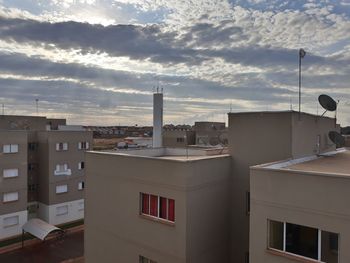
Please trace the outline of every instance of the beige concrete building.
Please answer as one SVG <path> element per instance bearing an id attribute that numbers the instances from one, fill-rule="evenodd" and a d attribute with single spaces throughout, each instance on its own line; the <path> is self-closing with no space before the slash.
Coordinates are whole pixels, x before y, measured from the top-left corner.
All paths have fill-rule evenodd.
<path id="1" fill-rule="evenodd" d="M 195 143 L 195 132 L 191 130 L 179 129 L 167 129 L 163 131 L 163 146 L 166 147 L 185 147 L 189 145 L 194 145 Z"/>
<path id="2" fill-rule="evenodd" d="M 285 111 L 287 112 L 267 112 L 229 113 L 229 150 L 232 160 L 230 188 L 231 200 L 230 206 L 231 218 L 230 216 L 231 228 L 230 234 L 231 239 L 230 244 L 231 262 L 249 262 L 249 252 L 250 188 L 249 171 L 250 166 L 291 158 L 298 158 L 324 152 L 335 150 L 335 147 L 328 138 L 328 132 L 339 128 L 335 123 L 334 119 L 302 113 L 300 117 L 298 112 Z"/>
<path id="3" fill-rule="evenodd" d="M 92 133 L 83 131 L 57 130 L 59 126 L 65 124 L 65 120 L 46 119 L 45 117 L 17 116 L 0 116 L 0 192 L 2 200 L 0 204 L 0 240 L 21 233 L 21 227 L 28 219 L 39 217 L 52 224 L 59 224 L 83 218 L 84 202 L 83 198 L 84 180 L 84 153 L 92 143 Z"/>
<path id="4" fill-rule="evenodd" d="M 339 129 L 334 119 L 290 111 L 284 112 L 229 113 L 229 155 L 223 154 L 223 149 L 202 150 L 194 148 L 180 149 L 159 148 L 119 153 L 114 152 L 104 153 L 91 152 L 87 154 L 87 198 L 85 249 L 87 262 L 96 262 L 98 258 L 105 262 L 171 262 L 221 262 L 244 263 L 249 262 L 249 240 L 251 211 L 250 204 L 250 166 L 281 160 L 300 158 L 336 150 L 334 145 L 328 138 L 329 131 Z M 154 211 L 161 211 L 162 198 L 174 200 L 175 221 L 164 220 Z M 147 207 L 144 213 L 143 200 L 151 207 L 151 195 L 154 200 L 153 212 Z M 262 261 L 257 257 L 250 262 L 258 263 L 271 261 Z M 215 156 L 206 156 L 210 151 L 217 152 Z M 101 216 L 104 210 L 109 217 Z"/>
<path id="5" fill-rule="evenodd" d="M 209 151 L 161 148 L 128 151 L 124 153 L 106 152 L 89 152 L 86 157 L 87 167 L 87 183 L 85 219 L 85 259 L 87 263 L 104 262 L 121 262 L 125 263 L 140 262 L 165 262 L 169 263 L 200 262 L 228 262 L 228 246 L 229 234 L 227 230 L 229 226 L 228 185 L 231 163 L 231 158 L 217 149 Z"/>
<path id="6" fill-rule="evenodd" d="M 195 144 L 198 145 L 209 145 L 207 146 L 220 144 L 223 145 L 227 145 L 228 141 L 227 140 L 227 129 L 224 122 L 207 122 L 201 121 L 203 122 L 195 122 L 193 129 L 195 132 L 196 139 L 195 140 Z"/>
<path id="7" fill-rule="evenodd" d="M 313 155 L 304 158 L 294 159 L 256 166 L 251 168 L 251 197 L 250 246 L 251 262 L 285 263 L 290 262 L 313 262 L 342 263 L 350 262 L 350 252 L 348 248 L 350 241 L 350 209 L 348 203 L 350 196 L 350 150 L 339 150 L 336 152 L 321 156 Z"/>

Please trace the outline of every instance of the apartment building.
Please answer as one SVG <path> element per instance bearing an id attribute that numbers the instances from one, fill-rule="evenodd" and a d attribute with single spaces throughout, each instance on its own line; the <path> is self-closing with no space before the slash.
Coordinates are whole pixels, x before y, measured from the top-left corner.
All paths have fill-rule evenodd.
<path id="1" fill-rule="evenodd" d="M 231 199 L 230 204 L 231 209 L 230 222 L 232 222 L 230 226 L 230 251 L 231 257 L 230 262 L 254 262 L 249 260 L 249 232 L 250 210 L 250 166 L 281 160 L 298 158 L 335 150 L 335 145 L 329 140 L 328 135 L 329 131 L 338 130 L 340 126 L 336 125 L 335 119 L 291 111 L 284 112 L 258 112 L 236 113 L 229 113 L 229 150 L 232 160 L 230 188 Z"/>
<path id="2" fill-rule="evenodd" d="M 196 139 L 195 140 L 195 144 L 200 145 L 219 145 L 217 144 L 225 145 L 228 143 L 227 140 L 227 130 L 224 122 L 206 122 L 202 121 L 204 122 L 195 122 L 193 129 L 195 132 Z"/>
<path id="3" fill-rule="evenodd" d="M 0 205 L 0 240 L 21 233 L 21 226 L 29 219 L 38 217 L 52 224 L 60 224 L 83 218 L 84 212 L 83 196 L 84 182 L 84 152 L 89 149 L 92 144 L 92 133 L 84 131 L 70 131 L 66 125 L 64 131 L 58 130 L 60 125 L 66 124 L 65 120 L 46 119 L 45 117 L 17 116 L 0 116 L 0 145 L 1 149 L 0 160 L 1 179 L 0 188 L 2 201 Z"/>
<path id="4" fill-rule="evenodd" d="M 164 262 L 168 263 L 201 262 L 228 262 L 228 246 L 229 234 L 227 230 L 229 226 L 228 215 L 229 211 L 228 200 L 228 183 L 231 159 L 227 154 L 222 154 L 222 149 L 212 149 L 210 150 L 155 148 L 129 151 L 123 153 L 115 152 L 88 152 L 86 156 L 87 168 L 87 181 L 85 221 L 85 259 L 87 263 L 102 262 L 106 263 L 113 262 Z"/>
<path id="5" fill-rule="evenodd" d="M 342 149 L 322 156 L 313 155 L 306 157 L 260 165 L 251 168 L 251 197 L 250 246 L 251 262 L 285 263 L 290 262 L 325 262 L 329 263 L 350 262 L 350 252 L 348 248 L 350 241 L 350 209 L 348 203 L 350 196 L 349 190 L 350 186 L 350 151 Z"/>
<path id="6" fill-rule="evenodd" d="M 28 142 L 27 133 L 24 131 L 0 131 L 0 145 L 1 149 L 0 158 L 0 196 L 1 200 L 0 205 L 0 239 L 21 233 L 21 227 L 27 220 L 27 148 Z"/>
<path id="7" fill-rule="evenodd" d="M 164 130 L 163 131 L 163 146 L 166 147 L 185 147 L 189 145 L 194 145 L 195 143 L 195 132 L 191 130 L 179 129 L 166 129 Z"/>
<path id="8" fill-rule="evenodd" d="M 229 155 L 223 154 L 223 150 L 213 149 L 218 154 L 209 158 L 200 153 L 199 149 L 190 148 L 184 149 L 156 148 L 122 153 L 114 152 L 102 153 L 92 152 L 87 154 L 87 167 L 88 187 L 86 193 L 86 225 L 85 248 L 87 262 L 96 262 L 99 257 L 105 262 L 171 262 L 211 262 L 254 263 L 269 262 L 250 257 L 249 242 L 251 209 L 250 204 L 250 166 L 281 160 L 301 158 L 336 150 L 335 146 L 328 138 L 329 131 L 340 129 L 334 119 L 290 111 L 285 112 L 266 112 L 230 113 L 228 134 L 229 142 Z M 162 223 L 169 221 L 161 216 L 165 202 L 162 198 L 173 200 L 174 204 L 175 221 L 170 220 L 170 228 L 165 227 Z M 103 171 L 102 167 L 112 167 Z M 104 213 L 110 216 L 100 216 Z"/>

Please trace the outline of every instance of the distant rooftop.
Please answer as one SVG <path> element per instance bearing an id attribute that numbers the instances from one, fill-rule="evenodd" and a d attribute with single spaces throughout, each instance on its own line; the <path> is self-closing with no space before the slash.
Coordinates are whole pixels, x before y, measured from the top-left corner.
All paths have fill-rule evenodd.
<path id="1" fill-rule="evenodd" d="M 116 150 L 103 151 L 99 152 L 95 151 L 94 153 L 111 154 L 122 156 L 129 156 L 143 158 L 159 159 L 179 161 L 190 161 L 208 159 L 221 157 L 225 156 L 229 156 L 227 148 L 218 147 L 196 148 L 167 148 L 146 148 L 138 149 Z"/>
<path id="2" fill-rule="evenodd" d="M 278 162 L 262 165 L 255 166 L 254 168 L 261 169 L 272 169 L 290 171 L 297 172 L 299 171 L 305 173 L 317 174 L 324 175 L 341 175 L 350 176 L 350 149 L 343 148 L 336 151 L 323 154 L 319 156 L 315 155 L 297 159 L 289 160 Z"/>
<path id="3" fill-rule="evenodd" d="M 286 110 L 284 111 L 255 111 L 237 112 L 230 112 L 227 114 L 232 115 L 250 114 L 284 114 L 288 113 L 295 114 L 299 114 L 299 112 L 298 111 L 290 110 Z M 315 114 L 303 112 L 301 112 L 301 115 L 305 115 L 317 117 L 323 118 L 327 118 L 334 119 L 333 117 L 325 116 L 323 116 Z"/>

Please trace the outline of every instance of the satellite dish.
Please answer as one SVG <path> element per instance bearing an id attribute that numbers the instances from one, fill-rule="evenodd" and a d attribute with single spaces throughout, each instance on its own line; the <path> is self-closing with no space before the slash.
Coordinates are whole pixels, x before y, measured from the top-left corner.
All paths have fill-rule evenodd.
<path id="1" fill-rule="evenodd" d="M 328 111 L 336 111 L 337 107 L 337 103 L 334 99 L 327 95 L 323 94 L 318 97 L 318 100 L 320 104 L 325 110 L 325 112 L 320 116 L 322 116 Z"/>
<path id="2" fill-rule="evenodd" d="M 344 147 L 345 143 L 345 138 L 339 133 L 335 131 L 330 131 L 328 134 L 329 139 L 335 144 L 337 148 L 339 148 Z"/>

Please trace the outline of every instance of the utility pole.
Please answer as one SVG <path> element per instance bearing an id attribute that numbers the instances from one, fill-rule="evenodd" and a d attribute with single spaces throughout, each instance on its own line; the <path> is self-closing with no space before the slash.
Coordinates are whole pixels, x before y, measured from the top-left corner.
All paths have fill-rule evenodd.
<path id="1" fill-rule="evenodd" d="M 302 58 L 304 58 L 306 54 L 305 50 L 304 49 L 300 49 L 299 52 L 299 119 L 300 121 L 301 109 L 301 62 Z"/>

